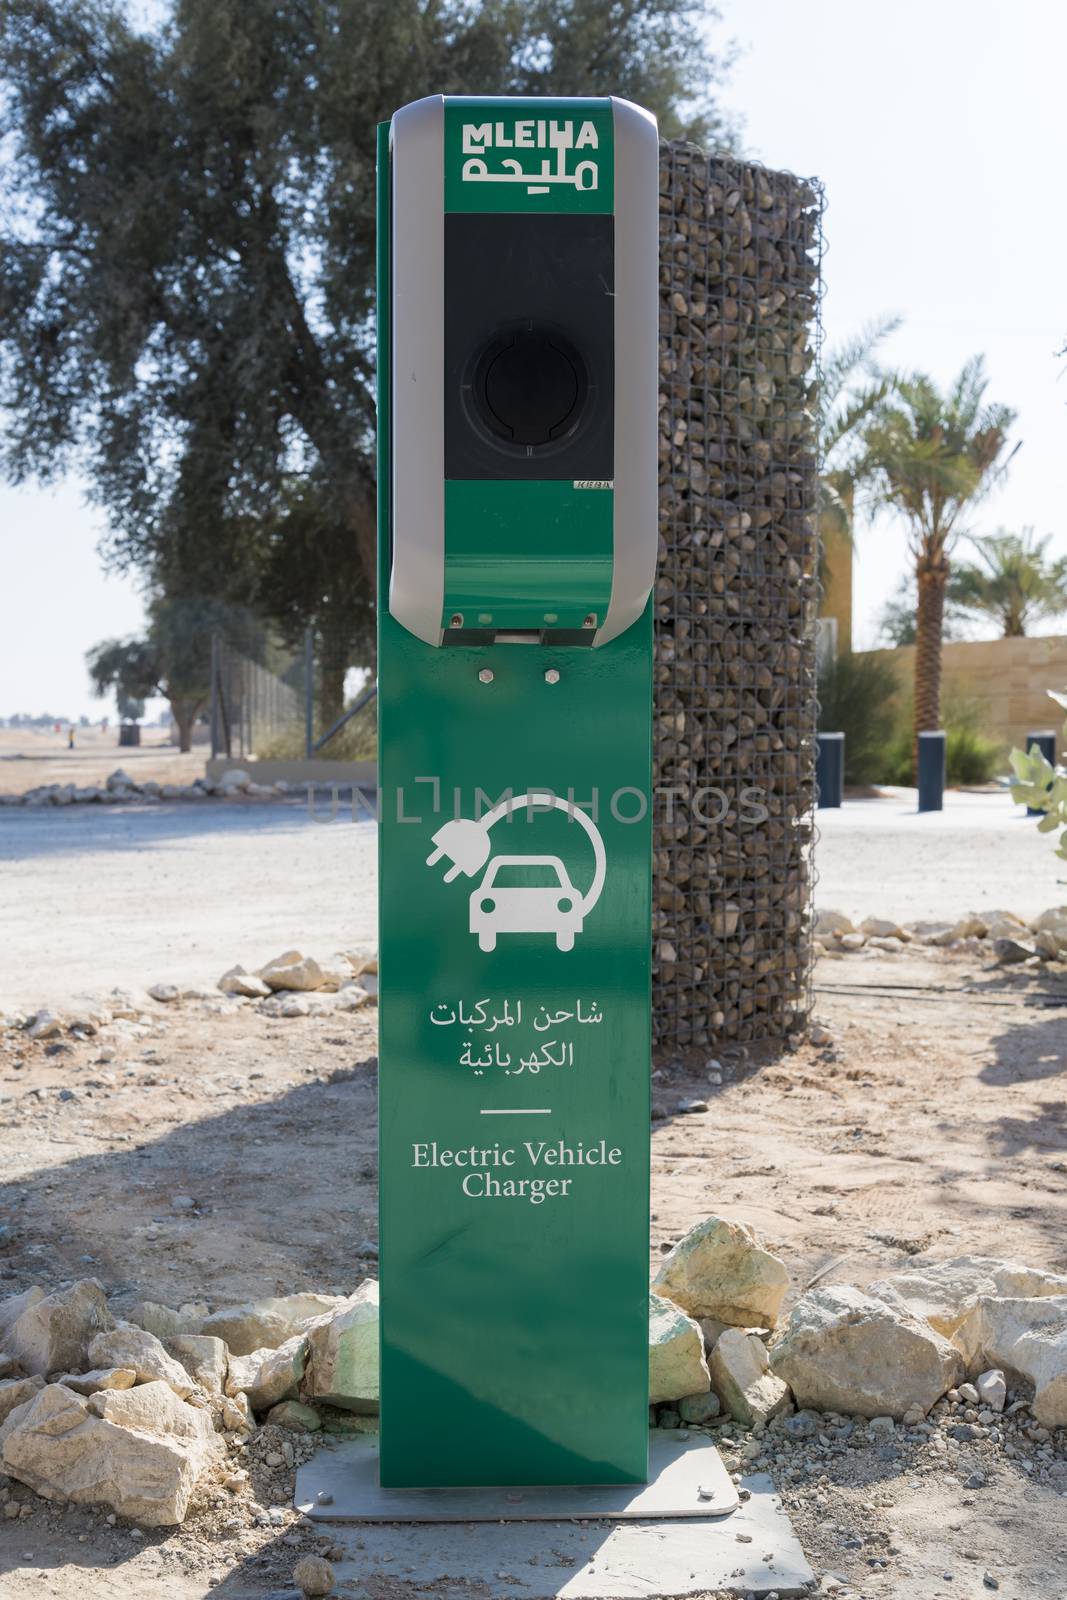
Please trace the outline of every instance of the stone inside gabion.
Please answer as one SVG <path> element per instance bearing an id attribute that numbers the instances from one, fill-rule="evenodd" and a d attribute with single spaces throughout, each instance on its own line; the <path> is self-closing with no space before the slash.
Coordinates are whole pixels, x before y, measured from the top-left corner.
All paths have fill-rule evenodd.
<path id="1" fill-rule="evenodd" d="M 822 196 L 810 182 L 674 141 L 660 146 L 660 563 L 655 598 L 654 1041 L 666 1049 L 785 1035 L 803 1022 L 809 1008 L 817 611 L 817 437 L 815 371 L 818 340 Z"/>

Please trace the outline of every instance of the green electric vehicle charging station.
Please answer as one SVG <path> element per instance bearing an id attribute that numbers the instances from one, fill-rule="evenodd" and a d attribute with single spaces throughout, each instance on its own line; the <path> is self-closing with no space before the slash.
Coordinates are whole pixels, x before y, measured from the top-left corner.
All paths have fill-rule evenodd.
<path id="1" fill-rule="evenodd" d="M 643 1483 L 647 1477 L 652 600 L 657 545 L 658 141 L 654 119 L 621 99 L 429 98 L 403 107 L 379 133 L 379 504 L 381 1485 L 392 1488 Z"/>

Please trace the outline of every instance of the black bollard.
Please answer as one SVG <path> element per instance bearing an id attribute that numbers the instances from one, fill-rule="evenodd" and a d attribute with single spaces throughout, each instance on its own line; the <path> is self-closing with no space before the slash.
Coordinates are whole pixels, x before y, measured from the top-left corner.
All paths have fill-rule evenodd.
<path id="1" fill-rule="evenodd" d="M 919 732 L 918 739 L 918 812 L 943 810 L 943 796 L 946 778 L 946 735 L 944 731 Z"/>
<path id="2" fill-rule="evenodd" d="M 1036 745 L 1047 761 L 1054 767 L 1056 762 L 1056 736 L 1054 731 L 1050 730 L 1030 731 L 1026 737 L 1026 747 L 1027 754 Z M 1040 816 L 1045 814 L 1042 808 L 1027 807 L 1027 816 Z"/>
<path id="3" fill-rule="evenodd" d="M 817 804 L 819 808 L 840 808 L 843 802 L 844 776 L 845 736 L 843 732 L 820 732 L 817 736 L 816 782 Z"/>

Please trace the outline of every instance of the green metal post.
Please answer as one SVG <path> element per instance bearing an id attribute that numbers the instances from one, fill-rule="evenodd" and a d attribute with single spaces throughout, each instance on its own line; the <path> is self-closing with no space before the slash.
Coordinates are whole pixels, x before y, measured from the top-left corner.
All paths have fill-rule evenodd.
<path id="1" fill-rule="evenodd" d="M 651 858 L 651 598 L 656 541 L 656 133 L 648 115 L 619 101 L 432 100 L 398 112 L 379 144 L 379 505 L 381 1480 L 390 1487 L 644 1482 L 647 1472 L 647 1407 Z"/>

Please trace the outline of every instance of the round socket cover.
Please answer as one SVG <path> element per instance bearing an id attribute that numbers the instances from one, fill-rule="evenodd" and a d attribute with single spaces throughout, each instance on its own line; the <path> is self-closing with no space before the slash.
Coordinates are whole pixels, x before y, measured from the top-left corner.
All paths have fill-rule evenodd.
<path id="1" fill-rule="evenodd" d="M 585 362 L 570 341 L 556 329 L 531 322 L 495 333 L 476 358 L 470 392 L 472 407 L 481 426 L 497 439 L 525 449 L 551 445 L 572 433 L 581 419 L 589 389 Z"/>

